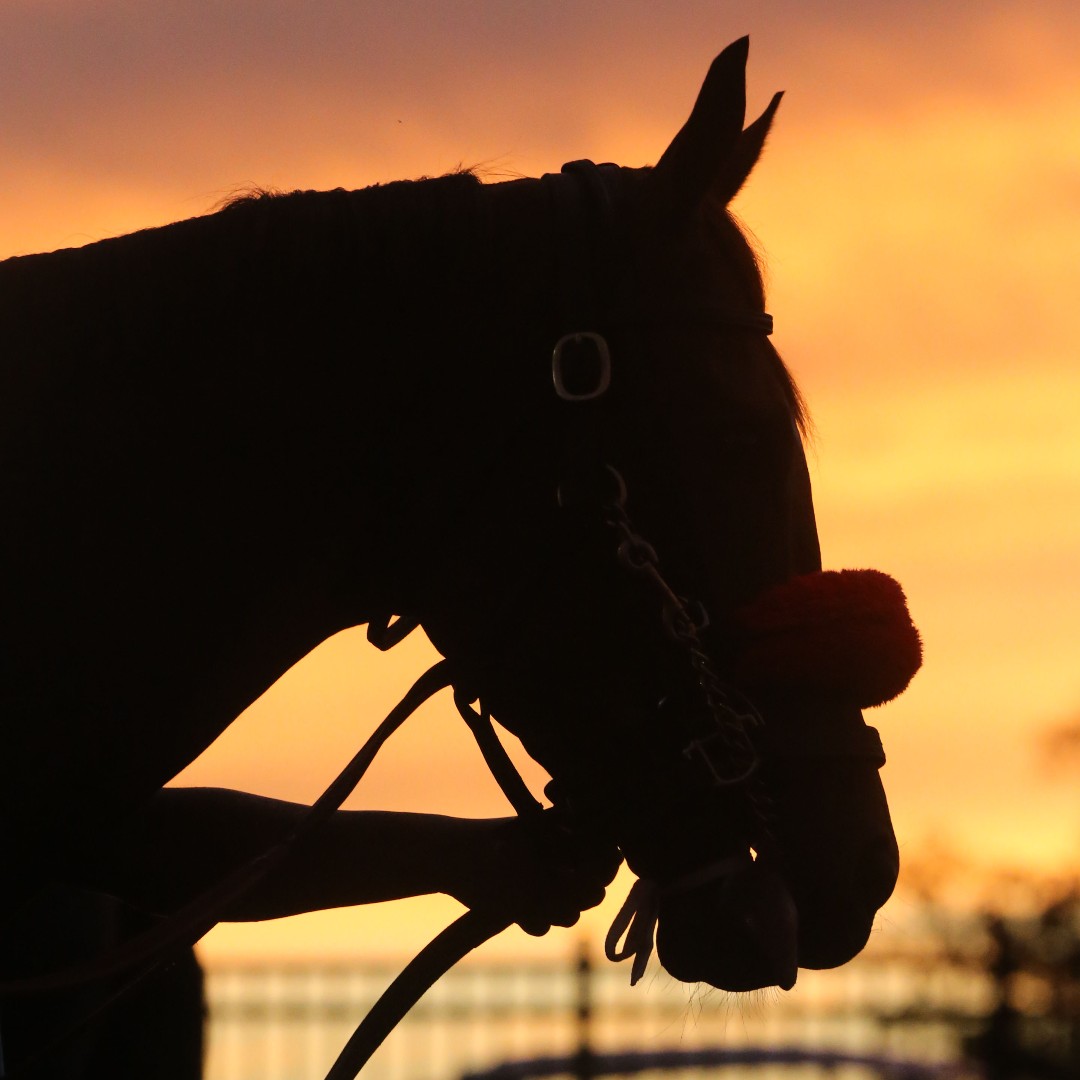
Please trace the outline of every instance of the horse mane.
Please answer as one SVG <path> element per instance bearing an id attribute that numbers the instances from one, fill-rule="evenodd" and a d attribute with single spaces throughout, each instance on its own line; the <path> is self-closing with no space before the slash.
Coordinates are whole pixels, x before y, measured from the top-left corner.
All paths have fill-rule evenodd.
<path id="1" fill-rule="evenodd" d="M 349 269 L 354 289 L 370 288 L 377 298 L 390 280 L 409 281 L 421 289 L 437 276 L 464 291 L 484 264 L 486 252 L 476 233 L 489 227 L 483 201 L 485 185 L 473 169 L 461 169 L 440 176 L 388 182 L 359 189 L 279 191 L 255 187 L 228 196 L 207 215 L 47 255 L 19 256 L 0 265 L 26 273 L 35 264 L 66 265 L 78 273 L 70 288 L 82 298 L 75 305 L 111 310 L 115 303 L 94 296 L 96 283 L 121 295 L 143 296 L 144 302 L 123 312 L 130 331 L 138 333 L 139 310 L 152 319 L 154 293 L 184 295 L 181 305 L 195 302 L 195 291 L 209 272 L 224 283 L 249 280 L 240 290 L 250 298 L 256 276 L 266 282 L 267 259 L 274 260 L 271 277 L 282 280 L 299 267 L 326 297 L 337 292 L 343 266 Z M 747 290 L 741 300 L 755 310 L 764 310 L 763 264 L 752 237 L 725 205 L 706 203 L 701 212 L 698 242 L 734 261 Z M 809 413 L 798 385 L 778 355 L 770 349 L 768 355 L 803 438 L 811 433 Z M 99 252 L 109 260 L 89 281 L 76 270 Z M 63 279 L 48 271 L 54 297 Z"/>
<path id="2" fill-rule="evenodd" d="M 404 202 L 440 188 L 444 191 L 459 189 L 463 191 L 481 186 L 482 182 L 473 170 L 462 168 L 437 177 L 423 176 L 409 180 L 398 180 L 374 184 L 358 189 L 335 188 L 328 191 L 319 189 L 295 189 L 288 191 L 254 185 L 237 190 L 226 196 L 212 208 L 211 213 L 217 213 L 274 202 L 296 201 L 304 198 L 337 193 L 364 195 L 377 192 L 394 202 Z"/>
<path id="3" fill-rule="evenodd" d="M 447 218 L 464 224 L 464 230 L 475 226 L 477 218 L 465 211 L 480 198 L 484 183 L 472 169 L 461 169 L 441 176 L 396 181 L 347 192 L 340 188 L 330 192 L 300 190 L 282 192 L 255 187 L 228 197 L 219 209 L 225 211 L 252 211 L 261 208 L 280 208 L 282 212 L 310 200 L 315 208 L 321 198 L 325 207 L 330 205 L 325 197 L 347 195 L 356 200 L 356 211 L 377 206 L 380 215 L 394 221 L 395 229 L 408 228 L 408 223 L 428 220 L 433 212 L 448 211 Z M 703 242 L 733 259 L 737 266 L 739 279 L 747 285 L 745 301 L 754 310 L 765 310 L 764 259 L 762 248 L 757 239 L 731 211 L 729 207 L 715 199 L 704 203 L 700 217 Z M 807 403 L 793 375 L 775 350 L 769 350 L 769 362 L 783 390 L 797 427 L 804 440 L 812 439 L 813 425 Z"/>
<path id="4" fill-rule="evenodd" d="M 287 192 L 256 188 L 228 197 L 213 215 L 224 223 L 242 216 L 297 229 L 342 226 L 355 228 L 353 251 L 362 258 L 353 268 L 364 273 L 363 258 L 380 259 L 389 243 L 400 251 L 419 250 L 422 245 L 442 247 L 440 240 L 447 242 L 445 251 L 429 251 L 434 257 L 446 257 L 460 251 L 476 225 L 476 210 L 482 183 L 471 171 L 463 170 L 439 176 L 375 184 L 364 188 L 321 190 L 299 189 Z M 387 267 L 373 268 L 379 274 Z"/>

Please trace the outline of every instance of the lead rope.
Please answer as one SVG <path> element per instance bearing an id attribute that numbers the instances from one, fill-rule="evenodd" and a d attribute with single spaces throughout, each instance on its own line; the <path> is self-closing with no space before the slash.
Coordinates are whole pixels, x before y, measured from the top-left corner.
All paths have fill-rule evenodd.
<path id="1" fill-rule="evenodd" d="M 326 1076 L 325 1080 L 353 1080 L 390 1033 L 433 984 L 470 952 L 512 925 L 511 920 L 470 909 L 442 931 L 409 962 L 371 1008 L 357 1027 Z"/>
<path id="2" fill-rule="evenodd" d="M 47 976 L 0 985 L 0 992 L 28 992 L 65 988 L 125 971 L 142 963 L 146 966 L 44 1050 L 19 1064 L 16 1074 L 6 1073 L 0 1056 L 0 1078 L 15 1077 L 55 1052 L 150 975 L 164 951 L 192 943 L 210 929 L 225 908 L 253 887 L 342 805 L 369 767 L 384 743 L 423 703 L 442 690 L 454 686 L 452 663 L 444 658 L 422 675 L 283 841 L 232 873 L 163 925 L 114 950 L 107 958 Z M 353 1080 L 389 1034 L 433 984 L 466 955 L 513 924 L 513 920 L 489 912 L 469 910 L 448 926 L 410 961 L 362 1019 L 328 1073 L 325 1080 Z M 469 726 L 496 781 L 524 822 L 538 822 L 542 807 L 527 788 L 494 731 L 489 712 L 481 706 L 477 712 L 471 706 L 476 697 L 454 687 L 454 703 Z M 368 636 L 381 648 L 388 648 L 413 628 L 403 619 L 391 625 L 388 618 Z"/>
<path id="3" fill-rule="evenodd" d="M 390 1033 L 435 982 L 473 950 L 511 926 L 514 921 L 503 916 L 470 909 L 441 932 L 402 970 L 361 1021 L 327 1074 L 325 1080 L 353 1080 Z M 531 793 L 494 730 L 490 713 L 480 702 L 473 708 L 477 696 L 455 686 L 454 701 L 459 713 L 468 725 L 495 780 L 523 822 L 540 830 L 541 805 Z"/>
<path id="4" fill-rule="evenodd" d="M 634 987 L 644 974 L 654 949 L 656 928 L 659 915 L 659 888 L 656 882 L 643 878 L 635 881 L 606 935 L 604 949 L 606 958 L 613 962 L 620 962 L 632 958 L 630 985 Z M 621 949 L 618 943 L 626 936 Z"/>

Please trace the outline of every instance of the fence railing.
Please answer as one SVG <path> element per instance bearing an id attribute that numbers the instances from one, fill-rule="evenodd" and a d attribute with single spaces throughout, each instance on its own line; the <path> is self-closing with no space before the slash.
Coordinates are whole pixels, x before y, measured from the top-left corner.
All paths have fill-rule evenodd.
<path id="1" fill-rule="evenodd" d="M 583 1049 L 593 1056 L 592 1075 L 602 1074 L 600 1057 L 645 1050 L 651 1054 L 689 1053 L 679 1067 L 712 1073 L 723 1064 L 725 1080 L 829 1077 L 980 1075 L 974 1067 L 962 1066 L 964 1042 L 979 1032 L 994 1003 L 994 988 L 987 974 L 969 966 L 915 955 L 891 956 L 876 953 L 834 972 L 801 972 L 797 987 L 789 993 L 746 998 L 690 989 L 660 974 L 630 990 L 625 971 L 605 963 L 594 968 L 588 961 L 526 965 L 465 963 L 443 978 L 394 1031 L 366 1068 L 364 1080 L 447 1080 L 488 1071 L 505 1062 L 544 1061 L 545 1076 L 560 1071 L 552 1062 L 566 1060 L 565 1074 L 580 1073 Z M 206 972 L 210 1022 L 207 1080 L 320 1080 L 356 1025 L 397 971 L 381 966 L 281 964 L 214 966 Z M 720 1048 L 727 1052 L 726 1062 L 714 1055 Z M 648 1071 L 660 1068 L 656 1057 Z"/>

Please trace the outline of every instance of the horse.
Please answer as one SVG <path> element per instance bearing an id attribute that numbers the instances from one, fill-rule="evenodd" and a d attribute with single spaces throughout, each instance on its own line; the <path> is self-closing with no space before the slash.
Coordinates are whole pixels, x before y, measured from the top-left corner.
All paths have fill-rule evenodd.
<path id="1" fill-rule="evenodd" d="M 562 828 L 600 838 L 650 887 L 637 901 L 636 967 L 656 939 L 661 964 L 676 978 L 736 991 L 793 983 L 798 969 L 839 966 L 861 950 L 898 874 L 898 851 L 879 774 L 884 755 L 861 710 L 900 692 L 919 664 L 917 636 L 893 581 L 871 571 L 823 572 L 804 447 L 808 418 L 797 386 L 773 345 L 758 261 L 728 207 L 756 165 L 781 97 L 745 127 L 746 38 L 716 57 L 687 121 L 652 169 L 573 161 L 556 174 L 484 184 L 471 171 L 350 191 L 253 193 L 203 217 L 0 265 L 4 421 L 0 428 L 4 525 L 0 760 L 7 926 L 46 883 L 96 889 L 139 906 L 158 893 L 191 895 L 178 845 L 125 840 L 179 797 L 164 786 L 282 673 L 335 632 L 364 623 L 383 645 L 420 625 L 440 653 L 460 708 L 515 733 L 553 779 L 547 791 Z M 195 853 L 222 869 L 212 814 Z M 331 891 L 341 862 L 309 866 Z"/>

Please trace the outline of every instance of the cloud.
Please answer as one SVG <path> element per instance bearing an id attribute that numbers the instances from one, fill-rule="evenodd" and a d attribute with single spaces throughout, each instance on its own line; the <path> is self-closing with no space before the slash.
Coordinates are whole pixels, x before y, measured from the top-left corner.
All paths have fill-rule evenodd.
<path id="1" fill-rule="evenodd" d="M 1046 732 L 1041 741 L 1041 747 L 1045 764 L 1050 771 L 1075 773 L 1080 764 L 1080 715 L 1070 721 L 1057 726 Z"/>
<path id="2" fill-rule="evenodd" d="M 834 177 L 859 164 L 851 144 L 862 139 L 863 157 L 892 142 L 891 175 L 901 177 L 902 119 L 938 113 L 952 124 L 942 135 L 974 143 L 969 115 L 1008 107 L 1019 113 L 1013 134 L 1024 141 L 1026 117 L 1074 115 L 1076 69 L 1066 44 L 1076 39 L 1080 16 L 1066 3 L 950 5 L 911 3 L 764 2 L 753 6 L 697 0 L 658 5 L 640 0 L 583 4 L 562 0 L 401 2 L 244 0 L 228 4 L 183 0 L 161 3 L 8 0 L 0 11 L 0 181 L 6 200 L 0 252 L 27 251 L 182 217 L 206 209 L 235 186 L 355 186 L 482 163 L 533 174 L 580 155 L 640 164 L 655 160 L 686 115 L 710 58 L 733 37 L 752 32 L 750 109 L 760 108 L 775 88 L 789 88 L 776 143 L 799 148 L 803 167 L 825 166 Z M 911 185 L 933 183 L 922 148 L 913 147 Z M 1034 162 L 1040 186 L 1069 184 L 1059 174 Z"/>
<path id="3" fill-rule="evenodd" d="M 253 0 L 224 4 L 183 0 L 154 5 L 106 0 L 100 3 L 7 3 L 0 15 L 0 83 L 4 160 L 54 161 L 92 173 L 154 175 L 166 169 L 190 173 L 201 158 L 228 168 L 242 153 L 286 146 L 313 151 L 350 135 L 359 153 L 370 139 L 374 157 L 393 152 L 397 121 L 465 143 L 486 131 L 490 154 L 532 152 L 556 137 L 574 140 L 611 116 L 670 126 L 684 116 L 710 57 L 730 39 L 747 30 L 754 32 L 753 98 L 785 84 L 811 109 L 877 115 L 903 104 L 961 94 L 996 100 L 1014 98 L 1020 86 L 1045 86 L 1048 71 L 1073 71 L 1068 32 L 1080 19 L 1066 4 L 950 5 L 946 20 L 940 4 L 762 3 L 748 16 L 743 4 L 688 1 L 660 6 L 637 0 L 601 3 L 401 0 L 397 3 Z"/>

